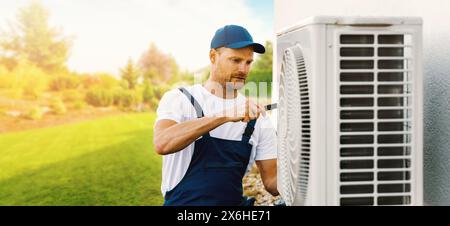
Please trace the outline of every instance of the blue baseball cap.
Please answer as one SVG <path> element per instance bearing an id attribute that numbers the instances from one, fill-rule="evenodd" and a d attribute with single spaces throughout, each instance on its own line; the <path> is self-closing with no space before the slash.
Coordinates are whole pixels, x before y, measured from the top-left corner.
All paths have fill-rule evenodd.
<path id="1" fill-rule="evenodd" d="M 227 25 L 217 30 L 211 42 L 211 48 L 214 49 L 224 47 L 235 49 L 243 48 L 249 46 L 253 46 L 254 52 L 262 54 L 265 53 L 265 47 L 258 43 L 253 42 L 253 39 L 249 32 L 244 28 L 240 26 L 236 25 Z"/>

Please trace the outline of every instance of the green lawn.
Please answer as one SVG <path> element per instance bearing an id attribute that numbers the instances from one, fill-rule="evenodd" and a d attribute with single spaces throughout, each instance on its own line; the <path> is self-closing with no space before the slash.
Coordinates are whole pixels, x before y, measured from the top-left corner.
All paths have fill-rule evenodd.
<path id="1" fill-rule="evenodd" d="M 42 129 L 0 134 L 0 205 L 161 205 L 163 201 L 160 191 L 161 171 L 161 157 L 154 153 L 152 144 L 154 113 L 139 113 L 116 116 L 78 123 Z"/>

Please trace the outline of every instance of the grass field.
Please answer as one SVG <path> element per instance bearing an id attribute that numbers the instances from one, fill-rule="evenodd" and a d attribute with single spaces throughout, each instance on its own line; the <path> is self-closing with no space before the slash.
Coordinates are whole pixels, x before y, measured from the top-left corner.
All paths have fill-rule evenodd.
<path id="1" fill-rule="evenodd" d="M 163 201 L 160 191 L 161 171 L 161 157 L 154 153 L 152 145 L 152 128 L 155 117 L 154 113 L 140 113 L 115 116 L 73 124 L 4 134 L 0 134 L 0 205 L 161 205 Z"/>

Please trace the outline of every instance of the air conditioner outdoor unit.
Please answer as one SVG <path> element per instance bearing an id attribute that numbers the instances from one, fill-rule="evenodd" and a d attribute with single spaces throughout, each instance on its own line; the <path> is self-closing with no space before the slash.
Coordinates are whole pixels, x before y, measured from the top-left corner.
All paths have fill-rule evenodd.
<path id="1" fill-rule="evenodd" d="M 278 189 L 287 205 L 423 205 L 422 120 L 422 19 L 414 17 L 329 17 L 323 16 L 310 18 L 278 33 L 277 32 L 275 85 L 273 97 L 278 103 L 277 118 L 278 148 Z"/>

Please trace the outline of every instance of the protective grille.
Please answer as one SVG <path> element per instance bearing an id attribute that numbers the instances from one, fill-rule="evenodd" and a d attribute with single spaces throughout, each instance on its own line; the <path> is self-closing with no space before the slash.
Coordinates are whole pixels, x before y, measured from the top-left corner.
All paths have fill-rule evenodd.
<path id="1" fill-rule="evenodd" d="M 311 133 L 310 130 L 310 101 L 309 94 L 308 79 L 306 71 L 305 60 L 301 51 L 298 47 L 292 48 L 296 58 L 297 70 L 299 81 L 300 98 L 301 114 L 301 144 L 300 179 L 300 191 L 303 198 L 306 198 L 306 194 L 308 183 L 309 176 L 310 154 Z"/>
<path id="2" fill-rule="evenodd" d="M 288 205 L 302 205 L 306 199 L 309 177 L 310 155 L 310 141 L 311 137 L 310 128 L 310 105 L 308 81 L 304 58 L 300 47 L 295 46 L 286 50 L 283 57 L 283 61 L 280 76 L 280 86 L 278 123 L 279 159 L 280 170 L 279 174 L 283 187 L 280 188 L 283 197 Z"/>
<path id="3" fill-rule="evenodd" d="M 340 34 L 338 47 L 339 93 L 339 182 L 340 205 L 406 205 L 411 204 L 411 154 L 414 150 L 411 143 L 412 137 L 412 82 L 412 45 L 411 36 L 406 34 L 369 33 L 371 34 Z"/>

